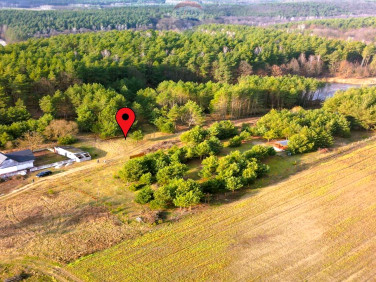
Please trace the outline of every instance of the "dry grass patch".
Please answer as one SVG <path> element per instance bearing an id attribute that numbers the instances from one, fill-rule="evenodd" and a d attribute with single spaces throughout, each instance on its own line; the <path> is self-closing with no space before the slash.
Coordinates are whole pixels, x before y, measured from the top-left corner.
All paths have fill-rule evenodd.
<path id="1" fill-rule="evenodd" d="M 68 262 L 99 250 L 105 249 L 115 244 L 143 233 L 151 228 L 147 225 L 134 224 L 134 217 L 142 212 L 142 206 L 133 203 L 134 194 L 126 189 L 124 183 L 114 177 L 131 154 L 138 153 L 157 142 L 147 140 L 138 144 L 118 139 L 101 141 L 89 138 L 76 145 L 83 147 L 92 148 L 92 152 L 102 153 L 98 164 L 96 160 L 75 164 L 57 174 L 36 181 L 25 186 L 25 190 L 0 198 L 0 253 L 10 257 L 27 256 L 35 256 L 61 262 Z M 93 145 L 99 146 L 94 149 Z"/>
<path id="2" fill-rule="evenodd" d="M 376 141 L 369 141 L 359 145 L 360 149 L 353 150 L 344 148 L 342 155 L 328 154 L 326 161 L 272 186 L 266 188 L 254 190 L 252 197 L 248 196 L 240 202 L 236 202 L 206 210 L 176 223 L 134 239 L 128 240 L 114 247 L 70 264 L 68 269 L 86 281 L 185 280 L 254 280 L 258 279 L 294 281 L 299 280 L 342 280 L 346 278 L 362 280 L 375 278 L 376 260 L 376 195 L 373 188 L 376 187 Z"/>

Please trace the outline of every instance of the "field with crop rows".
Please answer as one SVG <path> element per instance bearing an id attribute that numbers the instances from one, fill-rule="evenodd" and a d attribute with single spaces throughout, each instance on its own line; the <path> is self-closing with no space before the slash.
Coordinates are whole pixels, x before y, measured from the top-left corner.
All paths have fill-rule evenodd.
<path id="1" fill-rule="evenodd" d="M 180 222 L 168 225 L 142 236 L 128 240 L 114 247 L 79 260 L 69 265 L 67 269 L 82 279 L 89 281 L 184 280 L 200 280 L 204 279 L 217 280 L 235 279 L 250 280 L 256 279 L 269 280 L 341 280 L 345 278 L 364 280 L 376 277 L 376 141 L 369 141 L 354 149 L 343 150 L 335 157 L 266 188 L 252 190 L 241 200 L 219 206 L 188 217 Z"/>

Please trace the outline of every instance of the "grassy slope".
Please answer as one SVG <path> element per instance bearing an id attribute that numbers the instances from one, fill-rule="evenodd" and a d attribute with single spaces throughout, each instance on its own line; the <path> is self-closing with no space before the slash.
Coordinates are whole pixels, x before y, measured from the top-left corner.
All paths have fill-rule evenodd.
<path id="1" fill-rule="evenodd" d="M 295 175 L 280 183 L 266 188 L 254 190 L 242 200 L 213 208 L 147 234 L 124 242 L 107 250 L 87 257 L 69 265 L 68 269 L 81 278 L 92 281 L 161 280 L 237 279 L 290 280 L 302 279 L 317 280 L 328 279 L 339 280 L 347 277 L 364 280 L 375 276 L 376 262 L 376 194 L 373 190 L 376 186 L 376 141 L 369 141 L 366 146 L 343 154 Z"/>
<path id="2" fill-rule="evenodd" d="M 35 256 L 56 261 L 69 261 L 82 255 L 106 248 L 131 236 L 137 236 L 150 227 L 144 226 L 127 224 L 128 218 L 140 213 L 141 207 L 133 203 L 133 193 L 124 188 L 125 184 L 113 177 L 128 159 L 130 155 L 138 153 L 159 142 L 161 136 L 152 134 L 147 141 L 137 144 L 119 139 L 104 141 L 86 141 L 76 146 L 97 147 L 90 152 L 100 157 L 100 164 L 95 160 L 75 164 L 69 167 L 57 170 L 53 169 L 54 175 L 31 182 L 18 192 L 0 197 L 0 262 L 9 260 L 2 260 L 2 255 L 9 258 L 27 256 Z"/>

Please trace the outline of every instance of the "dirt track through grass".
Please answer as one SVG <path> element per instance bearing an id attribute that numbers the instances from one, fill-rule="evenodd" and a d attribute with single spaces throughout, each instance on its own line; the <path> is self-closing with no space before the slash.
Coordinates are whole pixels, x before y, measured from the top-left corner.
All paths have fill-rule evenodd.
<path id="1" fill-rule="evenodd" d="M 247 280 L 251 279 L 274 280 L 341 280 L 346 278 L 359 279 L 375 278 L 376 261 L 375 257 L 376 249 L 376 192 L 376 142 L 370 141 L 368 146 L 345 154 L 294 176 L 276 185 L 254 191 L 243 200 L 214 208 L 138 238 L 126 241 L 119 245 L 76 262 L 68 267 L 78 276 L 89 281 L 169 280 L 234 279 Z"/>

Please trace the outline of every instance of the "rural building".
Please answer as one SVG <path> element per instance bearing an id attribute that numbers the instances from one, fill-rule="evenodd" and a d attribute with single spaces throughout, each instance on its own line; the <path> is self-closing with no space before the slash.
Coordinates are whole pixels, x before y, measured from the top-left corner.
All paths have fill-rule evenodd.
<path id="1" fill-rule="evenodd" d="M 19 151 L 6 154 L 0 153 L 0 175 L 24 170 L 29 169 L 34 167 L 34 164 L 35 158 L 32 151 L 30 150 L 22 150 L 24 151 Z"/>
<path id="2" fill-rule="evenodd" d="M 91 157 L 89 153 L 77 148 L 70 146 L 60 146 L 54 148 L 54 152 L 60 155 L 64 156 L 77 162 L 79 162 L 91 160 Z"/>
<path id="3" fill-rule="evenodd" d="M 284 140 L 280 141 L 276 141 L 272 142 L 272 145 L 274 149 L 278 152 L 286 151 L 287 150 L 289 141 L 287 140 Z"/>

